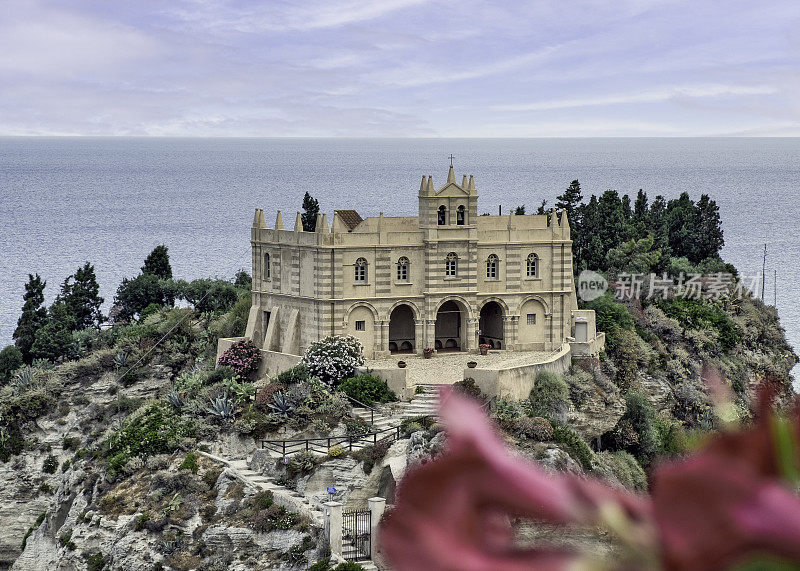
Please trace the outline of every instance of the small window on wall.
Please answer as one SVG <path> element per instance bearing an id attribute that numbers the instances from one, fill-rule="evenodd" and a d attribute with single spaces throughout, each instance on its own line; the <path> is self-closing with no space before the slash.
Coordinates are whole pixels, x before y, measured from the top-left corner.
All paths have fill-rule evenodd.
<path id="1" fill-rule="evenodd" d="M 355 264 L 355 271 L 354 278 L 356 282 L 366 282 L 367 278 L 367 263 L 366 259 L 362 258 L 358 258 Z"/>
<path id="2" fill-rule="evenodd" d="M 536 323 L 536 314 L 527 314 L 527 325 L 535 325 Z"/>
<path id="3" fill-rule="evenodd" d="M 530 278 L 539 278 L 539 259 L 536 253 L 532 253 L 527 256 L 526 272 L 526 276 Z"/>
<path id="4" fill-rule="evenodd" d="M 446 223 L 446 207 L 443 205 L 438 208 L 438 225 L 445 225 Z"/>
<path id="5" fill-rule="evenodd" d="M 499 258 L 493 254 L 488 257 L 487 262 L 487 266 L 486 275 L 487 279 L 497 279 L 498 275 L 498 264 Z"/>
<path id="6" fill-rule="evenodd" d="M 457 276 L 458 257 L 453 251 L 447 255 L 446 260 L 446 271 L 445 273 L 446 277 L 453 277 Z"/>
<path id="7" fill-rule="evenodd" d="M 263 279 L 268 280 L 271 278 L 270 254 L 265 252 L 264 256 L 263 275 Z"/>
<path id="8" fill-rule="evenodd" d="M 355 330 L 358 331 L 365 331 L 365 321 L 363 320 L 358 320 L 356 321 L 355 322 Z"/>
<path id="9" fill-rule="evenodd" d="M 397 282 L 409 282 L 409 261 L 407 257 L 400 257 L 397 263 Z"/>
<path id="10" fill-rule="evenodd" d="M 457 225 L 464 225 L 465 223 L 465 207 L 462 205 L 458 207 L 457 212 Z"/>

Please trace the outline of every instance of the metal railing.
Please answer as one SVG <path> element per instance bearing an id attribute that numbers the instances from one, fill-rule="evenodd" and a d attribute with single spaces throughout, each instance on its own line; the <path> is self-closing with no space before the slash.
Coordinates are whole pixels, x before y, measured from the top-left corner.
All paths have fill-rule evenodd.
<path id="1" fill-rule="evenodd" d="M 369 410 L 370 418 L 370 422 L 369 420 L 370 425 L 374 424 L 374 420 L 376 409 L 371 406 L 361 402 L 343 392 L 342 392 L 350 402 L 355 404 L 362 408 Z"/>
<path id="2" fill-rule="evenodd" d="M 337 437 L 328 437 L 305 439 L 277 440 L 261 440 L 261 448 L 280 454 L 284 457 L 303 451 L 308 451 L 323 454 L 327 454 L 334 445 L 351 451 L 355 448 L 362 448 L 369 443 L 374 445 L 380 442 L 387 441 L 392 442 L 400 439 L 401 433 L 400 426 L 386 428 L 378 431 L 359 435 L 348 435 Z"/>
<path id="3" fill-rule="evenodd" d="M 342 521 L 343 525 L 342 534 L 343 545 L 342 556 L 346 561 L 363 561 L 370 560 L 372 553 L 371 514 L 370 510 L 363 510 L 359 511 L 348 511 L 342 513 Z"/>

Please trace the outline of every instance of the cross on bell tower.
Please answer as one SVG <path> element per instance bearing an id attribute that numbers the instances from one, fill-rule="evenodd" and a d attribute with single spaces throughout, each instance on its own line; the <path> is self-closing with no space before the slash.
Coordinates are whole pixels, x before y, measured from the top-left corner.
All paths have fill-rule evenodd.
<path id="1" fill-rule="evenodd" d="M 449 157 L 450 161 L 450 165 L 452 168 L 453 164 L 454 154 L 453 156 L 452 152 Z"/>

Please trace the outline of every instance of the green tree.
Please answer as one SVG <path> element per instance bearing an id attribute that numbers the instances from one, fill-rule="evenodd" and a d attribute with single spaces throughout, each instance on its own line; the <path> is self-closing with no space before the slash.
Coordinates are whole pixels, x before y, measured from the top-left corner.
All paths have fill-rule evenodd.
<path id="1" fill-rule="evenodd" d="M 647 194 L 640 188 L 634 203 L 631 222 L 633 227 L 634 237 L 638 239 L 646 237 L 651 231 L 649 228 L 649 211 Z"/>
<path id="2" fill-rule="evenodd" d="M 12 375 L 18 368 L 22 366 L 24 362 L 22 353 L 19 348 L 14 345 L 7 345 L 0 353 L 0 385 L 4 385 L 10 380 Z"/>
<path id="3" fill-rule="evenodd" d="M 150 304 L 155 304 L 160 306 L 171 305 L 174 298 L 174 292 L 171 287 L 173 280 L 162 280 L 151 274 L 142 274 L 132 280 L 124 278 L 117 291 L 114 302 L 116 311 L 116 319 L 124 321 L 135 317 Z"/>
<path id="4" fill-rule="evenodd" d="M 687 192 L 682 192 L 679 198 L 668 201 L 665 217 L 665 224 L 668 243 L 673 256 L 688 258 L 690 262 L 695 263 L 699 261 L 695 256 L 693 241 L 696 235 L 696 212 L 695 205 L 689 196 Z"/>
<path id="5" fill-rule="evenodd" d="M 56 303 L 63 303 L 67 311 L 74 319 L 74 328 L 81 329 L 92 326 L 98 328 L 105 319 L 100 310 L 104 299 L 99 296 L 99 286 L 97 282 L 93 266 L 88 261 L 78 269 L 75 274 L 66 278 L 61 287 L 61 292 L 56 299 Z"/>
<path id="6" fill-rule="evenodd" d="M 151 253 L 145 258 L 144 265 L 141 269 L 142 274 L 155 276 L 161 279 L 171 279 L 173 275 L 170 263 L 167 245 L 160 245 L 155 247 Z"/>
<path id="7" fill-rule="evenodd" d="M 514 211 L 514 215 L 525 215 L 526 213 L 526 209 L 524 203 L 523 205 L 517 206 Z"/>
<path id="8" fill-rule="evenodd" d="M 608 270 L 617 274 L 621 272 L 646 274 L 656 270 L 662 260 L 661 251 L 653 249 L 654 239 L 651 234 L 639 240 L 632 240 L 621 243 L 618 247 L 609 249 L 606 257 Z"/>
<path id="9" fill-rule="evenodd" d="M 580 225 L 580 209 L 583 199 L 580 184 L 578 180 L 573 180 L 562 195 L 557 196 L 556 208 L 565 210 L 570 221 L 574 228 Z"/>
<path id="10" fill-rule="evenodd" d="M 314 232 L 316 229 L 316 219 L 320 211 L 318 201 L 312 197 L 308 192 L 306 192 L 303 199 L 302 207 L 304 211 L 301 217 L 303 230 L 309 232 Z"/>
<path id="11" fill-rule="evenodd" d="M 225 280 L 199 279 L 191 282 L 185 286 L 181 297 L 193 305 L 196 311 L 203 312 L 220 310 L 225 311 L 231 309 L 238 299 L 238 294 L 235 285 Z"/>
<path id="12" fill-rule="evenodd" d="M 29 280 L 25 287 L 23 298 L 24 302 L 21 315 L 18 321 L 17 327 L 13 333 L 12 337 L 23 356 L 25 363 L 32 362 L 31 350 L 35 340 L 36 331 L 47 323 L 47 312 L 44 306 L 44 289 L 47 282 L 42 280 L 38 274 L 34 275 L 29 274 Z"/>
<path id="13" fill-rule="evenodd" d="M 724 244 L 724 240 L 718 205 L 704 193 L 696 205 L 695 235 L 693 242 L 694 246 L 693 253 L 695 262 L 698 263 L 705 259 L 718 257 L 720 251 Z"/>
<path id="14" fill-rule="evenodd" d="M 47 323 L 36 331 L 34 343 L 31 348 L 31 354 L 34 359 L 44 359 L 55 362 L 66 355 L 72 345 L 72 333 L 76 327 L 74 318 L 70 313 L 65 303 L 56 301 L 49 309 Z"/>
<path id="15" fill-rule="evenodd" d="M 543 199 L 541 203 L 537 208 L 537 215 L 544 215 L 548 212 L 546 210 L 547 200 Z"/>

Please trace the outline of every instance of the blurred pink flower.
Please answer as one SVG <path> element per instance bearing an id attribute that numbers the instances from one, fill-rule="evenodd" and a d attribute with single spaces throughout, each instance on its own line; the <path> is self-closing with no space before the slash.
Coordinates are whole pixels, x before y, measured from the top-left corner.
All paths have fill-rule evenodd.
<path id="1" fill-rule="evenodd" d="M 448 430 L 448 448 L 440 457 L 409 472 L 397 488 L 397 504 L 384 523 L 381 545 L 396 570 L 479 570 L 564 569 L 586 561 L 585 555 L 564 549 L 521 549 L 514 545 L 511 518 L 520 517 L 563 525 L 606 524 L 640 555 L 640 566 L 661 564 L 668 569 L 721 569 L 766 554 L 800 563 L 800 498 L 788 487 L 785 479 L 787 452 L 776 445 L 776 426 L 787 426 L 793 444 L 788 461 L 800 465 L 796 443 L 800 440 L 799 423 L 781 425 L 770 409 L 771 397 L 764 394 L 758 422 L 751 429 L 719 435 L 695 455 L 655 470 L 652 500 L 607 487 L 599 482 L 567 474 L 550 475 L 535 464 L 511 455 L 478 405 L 455 394 L 442 393 L 441 415 Z"/>
<path id="2" fill-rule="evenodd" d="M 380 544 L 398 571 L 451 569 L 508 571 L 520 569 L 562 569 L 580 556 L 573 551 L 550 549 L 523 550 L 514 546 L 510 517 L 528 517 L 553 523 L 597 524 L 604 507 L 617 506 L 633 525 L 643 525 L 645 536 L 651 520 L 649 504 L 640 497 L 618 491 L 591 480 L 569 475 L 553 477 L 533 463 L 511 456 L 489 420 L 476 403 L 453 394 L 442 394 L 441 415 L 448 429 L 448 449 L 442 456 L 413 470 L 402 480 L 395 509 L 387 518 Z"/>

